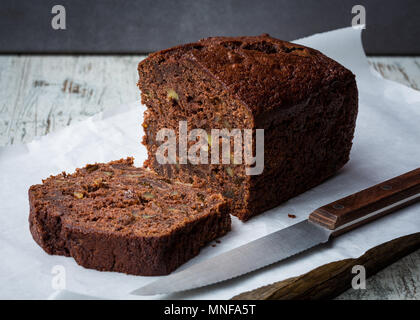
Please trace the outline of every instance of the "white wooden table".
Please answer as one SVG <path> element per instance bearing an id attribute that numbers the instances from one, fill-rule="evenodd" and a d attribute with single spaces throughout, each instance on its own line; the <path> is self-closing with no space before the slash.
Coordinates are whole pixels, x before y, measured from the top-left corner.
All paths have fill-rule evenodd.
<path id="1" fill-rule="evenodd" d="M 136 67 L 142 56 L 50 56 L 0 55 L 0 146 L 30 142 L 35 136 L 40 136 L 87 118 L 107 108 L 140 99 L 136 85 L 137 77 Z M 349 290 L 338 297 L 338 299 L 420 299 L 420 249 L 409 255 L 368 279 L 366 290 Z M 372 66 L 386 78 L 400 82 L 420 91 L 420 57 L 372 57 L 368 59 Z"/>

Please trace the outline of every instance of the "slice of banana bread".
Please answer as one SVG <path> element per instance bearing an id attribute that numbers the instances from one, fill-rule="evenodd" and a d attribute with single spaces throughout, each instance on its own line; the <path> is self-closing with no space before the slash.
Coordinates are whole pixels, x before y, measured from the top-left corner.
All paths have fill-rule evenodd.
<path id="1" fill-rule="evenodd" d="M 178 182 L 174 183 L 145 169 L 134 167 L 132 157 L 104 164 L 88 165 L 72 174 L 64 173 L 44 179 L 42 184 L 31 186 L 29 190 L 30 212 L 30 230 L 35 241 L 48 253 L 73 257 L 77 263 L 85 267 L 105 271 L 115 271 L 138 275 L 166 275 L 196 255 L 205 244 L 229 231 L 231 223 L 226 203 L 222 196 L 205 189 Z"/>
<path id="2" fill-rule="evenodd" d="M 351 71 L 314 49 L 275 39 L 267 35 L 253 37 L 215 37 L 153 53 L 138 65 L 139 80 L 138 85 L 141 91 L 142 101 L 147 107 L 143 125 L 145 132 L 143 142 L 149 151 L 146 165 L 161 175 L 186 181 L 202 181 L 232 200 L 233 214 L 244 220 L 271 208 L 315 186 L 334 174 L 349 160 L 358 109 L 358 95 L 355 78 Z M 162 128 L 173 129 L 179 142 L 180 121 L 187 121 L 189 131 L 200 127 L 210 134 L 211 129 L 241 129 L 264 129 L 264 168 L 261 174 L 247 175 L 246 169 L 254 166 L 233 161 L 229 164 L 210 164 L 210 154 L 213 148 L 220 148 L 220 142 L 209 139 L 209 164 L 182 163 L 178 154 L 177 163 L 164 164 L 156 160 L 156 153 L 162 142 L 155 137 Z M 254 137 L 252 143 L 253 149 L 258 140 Z"/>

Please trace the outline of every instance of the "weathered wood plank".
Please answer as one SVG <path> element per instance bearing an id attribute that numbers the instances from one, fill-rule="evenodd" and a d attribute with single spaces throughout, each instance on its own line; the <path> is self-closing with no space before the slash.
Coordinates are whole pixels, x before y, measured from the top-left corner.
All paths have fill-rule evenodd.
<path id="1" fill-rule="evenodd" d="M 384 78 L 399 82 L 405 85 L 412 87 L 413 89 L 420 90 L 420 57 L 370 57 L 369 62 L 373 68 L 381 74 Z"/>
<path id="2" fill-rule="evenodd" d="M 2 89 L 0 93 L 0 145 L 29 142 L 36 136 L 42 135 L 75 122 L 80 121 L 107 108 L 139 99 L 139 93 L 136 86 L 137 78 L 136 66 L 142 57 L 136 56 L 114 56 L 108 57 L 96 56 L 0 56 L 0 85 Z"/>
<path id="3" fill-rule="evenodd" d="M 369 278 L 366 283 L 366 290 L 359 290 L 349 289 L 345 292 L 337 297 L 337 299 L 344 300 L 350 299 L 354 300 L 357 299 L 370 300 L 375 299 L 398 300 L 402 299 L 407 300 L 420 300 L 420 250 L 418 250 L 408 255 Z"/>
<path id="4" fill-rule="evenodd" d="M 280 300 L 281 299 L 311 299 L 309 300 L 332 298 L 338 294 L 351 286 L 352 279 L 355 275 L 351 272 L 354 265 L 363 265 L 366 270 L 367 276 L 375 273 L 383 267 L 411 252 L 420 246 L 420 233 L 416 234 L 407 236 L 396 239 L 380 245 L 368 251 L 360 257 L 355 259 L 347 259 L 326 264 L 298 277 L 291 278 L 238 295 L 232 298 L 235 300 L 250 299 Z M 420 296 L 416 289 L 416 283 L 414 286 L 402 284 L 399 288 L 396 295 L 391 296 L 381 293 L 374 296 L 366 293 L 371 291 L 372 279 L 366 283 L 366 289 L 351 290 L 339 297 L 339 299 L 370 298 L 383 298 L 418 299 Z M 392 279 L 385 279 L 389 281 L 381 283 L 383 287 L 389 286 Z"/>

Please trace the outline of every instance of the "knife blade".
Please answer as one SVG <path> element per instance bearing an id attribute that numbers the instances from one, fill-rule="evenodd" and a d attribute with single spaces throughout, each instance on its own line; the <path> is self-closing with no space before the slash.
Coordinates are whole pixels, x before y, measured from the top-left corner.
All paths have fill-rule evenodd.
<path id="1" fill-rule="evenodd" d="M 184 270 L 172 274 L 133 291 L 131 294 L 138 295 L 152 295 L 184 291 L 224 281 L 262 268 L 285 259 L 328 241 L 333 237 L 338 236 L 359 226 L 420 200 L 420 168 L 414 170 L 319 208 L 310 214 L 308 219 L 280 230 L 219 255 L 196 264 Z"/>

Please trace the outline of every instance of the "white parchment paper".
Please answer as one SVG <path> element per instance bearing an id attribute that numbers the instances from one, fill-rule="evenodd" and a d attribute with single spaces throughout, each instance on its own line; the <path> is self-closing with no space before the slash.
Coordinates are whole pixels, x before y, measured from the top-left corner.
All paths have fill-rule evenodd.
<path id="1" fill-rule="evenodd" d="M 120 106 L 105 114 L 100 114 L 92 118 L 41 138 L 26 145 L 1 148 L 0 156 L 0 298 L 22 298 L 73 297 L 68 291 L 57 293 L 53 271 L 54 266 L 64 266 L 66 289 L 72 292 L 106 298 L 140 299 L 128 293 L 158 278 L 133 276 L 118 273 L 94 271 L 78 266 L 72 258 L 48 255 L 33 241 L 29 231 L 28 220 L 29 209 L 27 191 L 30 185 L 40 183 L 42 178 L 64 171 L 70 172 L 86 163 L 103 162 L 134 155 L 138 166 L 146 159 L 145 149 L 140 143 L 143 106 L 136 102 L 128 105 Z M 233 229 L 216 247 L 206 246 L 198 256 L 182 266 L 179 270 L 304 219 L 316 208 L 340 198 L 420 166 L 420 93 L 402 85 L 383 79 L 369 68 L 360 40 L 360 30 L 346 28 L 305 38 L 295 42 L 316 48 L 341 63 L 356 74 L 359 91 L 360 108 L 351 160 L 340 173 L 323 184 L 245 223 L 233 218 Z M 156 296 L 151 298 L 198 299 L 227 299 L 249 290 L 307 272 L 319 266 L 333 261 L 361 256 L 366 250 L 392 239 L 420 231 L 420 204 L 415 204 L 338 238 L 328 244 L 301 254 L 293 258 L 245 276 L 219 284 L 178 294 Z M 297 219 L 290 219 L 287 214 L 295 214 Z"/>

